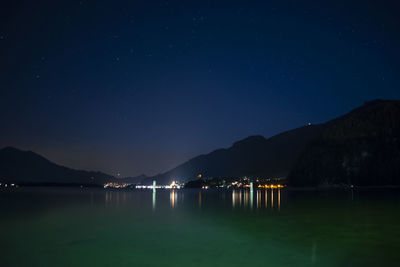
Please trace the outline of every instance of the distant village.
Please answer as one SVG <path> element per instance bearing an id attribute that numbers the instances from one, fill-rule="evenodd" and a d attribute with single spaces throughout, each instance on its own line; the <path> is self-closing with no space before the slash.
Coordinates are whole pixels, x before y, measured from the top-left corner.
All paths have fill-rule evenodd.
<path id="1" fill-rule="evenodd" d="M 251 178 L 246 176 L 238 178 L 236 177 L 228 177 L 220 178 L 222 177 L 203 178 L 202 175 L 198 175 L 198 178 L 185 183 L 179 182 L 178 178 L 167 185 L 157 185 L 155 180 L 153 184 L 149 185 L 126 183 L 119 183 L 111 182 L 104 184 L 104 188 L 123 189 L 172 189 L 195 188 L 207 189 L 216 188 L 230 188 L 234 189 L 245 188 L 250 188 L 251 184 L 253 188 L 273 189 L 282 188 L 286 186 L 286 177 L 268 178 Z"/>

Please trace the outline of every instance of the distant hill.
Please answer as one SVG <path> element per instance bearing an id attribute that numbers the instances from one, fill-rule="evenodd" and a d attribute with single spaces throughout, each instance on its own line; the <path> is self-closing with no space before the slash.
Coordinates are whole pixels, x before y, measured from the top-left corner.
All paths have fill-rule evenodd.
<path id="1" fill-rule="evenodd" d="M 0 182 L 10 182 L 24 184 L 83 184 L 87 185 L 102 184 L 114 179 L 113 176 L 98 172 L 75 170 L 62 166 L 58 165 L 35 153 L 30 151 L 24 151 L 11 147 L 7 147 L 0 150 Z"/>
<path id="2" fill-rule="evenodd" d="M 400 101 L 393 101 L 376 100 L 367 103 L 345 115 L 327 123 L 322 132 L 308 144 L 296 163 L 288 178 L 291 185 L 296 186 L 312 186 L 342 184 L 366 186 L 375 185 L 400 185 Z"/>
<path id="3" fill-rule="evenodd" d="M 187 181 L 194 179 L 200 174 L 204 177 L 240 177 L 244 176 L 259 177 L 282 177 L 287 176 L 291 169 L 297 158 L 304 148 L 322 129 L 321 125 L 306 126 L 282 133 L 267 139 L 259 135 L 255 136 L 251 136 L 235 143 L 229 148 L 225 149 L 219 149 L 205 155 L 200 155 L 165 173 L 143 180 L 142 183 L 150 183 L 154 178 L 158 183 L 169 184 L 172 180 Z"/>
<path id="4" fill-rule="evenodd" d="M 171 170 L 153 177 L 142 176 L 126 178 L 116 178 L 100 172 L 94 172 L 75 170 L 55 164 L 35 153 L 30 151 L 23 151 L 9 147 L 0 150 L 0 182 L 10 182 L 30 184 L 44 183 L 49 184 L 101 184 L 112 181 L 118 182 L 150 184 L 154 179 L 159 184 L 168 184 L 175 180 L 184 182 L 195 179 L 200 174 L 204 177 L 240 177 L 244 176 L 266 178 L 287 177 L 291 186 L 313 186 L 339 184 L 358 185 L 400 185 L 400 101 L 393 101 L 376 100 L 367 103 L 345 115 L 322 124 L 306 126 L 282 133 L 267 139 L 261 136 L 251 136 L 235 143 L 229 148 L 216 150 L 208 154 L 195 157 Z"/>

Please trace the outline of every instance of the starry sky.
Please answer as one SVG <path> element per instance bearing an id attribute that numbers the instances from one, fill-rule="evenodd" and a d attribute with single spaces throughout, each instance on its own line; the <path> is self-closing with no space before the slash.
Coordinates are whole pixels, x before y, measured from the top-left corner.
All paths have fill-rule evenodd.
<path id="1" fill-rule="evenodd" d="M 231 144 L 250 135 L 260 134 L 266 137 L 307 124 L 323 122 L 343 114 L 367 101 L 378 98 L 387 99 L 399 99 L 400 22 L 399 5 L 394 1 L 214 1 L 16 1 L 1 4 L 0 32 L 0 147 L 9 146 L 35 151 L 60 164 L 79 169 L 99 170 L 115 175 L 118 171 L 123 176 L 152 175 L 165 171 L 190 158 Z"/>

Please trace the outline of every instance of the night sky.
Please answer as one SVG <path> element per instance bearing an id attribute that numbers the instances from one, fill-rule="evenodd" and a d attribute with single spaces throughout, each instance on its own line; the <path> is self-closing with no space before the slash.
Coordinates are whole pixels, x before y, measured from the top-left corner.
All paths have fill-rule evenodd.
<path id="1" fill-rule="evenodd" d="M 228 147 L 234 142 L 250 135 L 261 134 L 266 137 L 307 124 L 323 122 L 343 114 L 367 101 L 378 98 L 387 99 L 399 99 L 400 21 L 399 6 L 393 1 L 128 1 L 9 1 L 1 4 L 0 30 L 0 147 L 12 146 L 37 152 L 60 164 L 75 168 L 101 170 L 115 175 L 119 171 L 122 176 L 153 175 L 167 170 L 192 157 L 222 147 Z"/>

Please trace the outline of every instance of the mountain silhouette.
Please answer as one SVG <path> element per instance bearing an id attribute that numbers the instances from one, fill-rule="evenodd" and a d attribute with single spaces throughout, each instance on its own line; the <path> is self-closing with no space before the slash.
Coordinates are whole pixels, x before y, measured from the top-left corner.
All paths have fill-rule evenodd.
<path id="1" fill-rule="evenodd" d="M 291 185 L 296 186 L 316 186 L 338 184 L 366 186 L 400 185 L 400 101 L 392 100 L 375 100 L 369 102 L 345 115 L 325 124 L 323 131 L 307 145 L 294 166 L 288 178 Z"/>
<path id="2" fill-rule="evenodd" d="M 306 126 L 282 133 L 267 139 L 261 136 L 252 136 L 233 144 L 230 148 L 216 150 L 208 154 L 196 157 L 167 172 L 142 181 L 148 184 L 153 178 L 160 183 L 168 183 L 173 180 L 184 181 L 193 180 L 200 174 L 204 177 L 241 177 L 245 176 L 267 178 L 287 177 L 290 185 L 295 186 L 311 186 L 341 184 L 366 185 L 400 185 L 400 101 L 394 100 L 375 100 L 366 103 L 345 115 L 322 124 Z"/>
<path id="3" fill-rule="evenodd" d="M 235 143 L 229 148 L 216 150 L 208 154 L 198 156 L 167 172 L 147 179 L 142 182 L 149 183 L 152 179 L 157 180 L 158 183 L 167 184 L 174 180 L 183 182 L 195 179 L 199 174 L 203 177 L 241 177 L 245 176 L 254 177 L 283 177 L 287 176 L 298 157 L 310 140 L 320 133 L 322 128 L 321 125 L 309 125 L 279 134 L 267 139 L 259 135 L 249 137 Z"/>
<path id="4" fill-rule="evenodd" d="M 10 182 L 28 184 L 72 184 L 99 185 L 108 182 L 119 182 L 151 184 L 154 179 L 159 184 L 168 184 L 174 181 L 185 182 L 203 177 L 240 177 L 247 176 L 253 178 L 287 178 L 291 186 L 312 186 L 344 184 L 349 185 L 400 185 L 400 101 L 392 100 L 374 100 L 340 117 L 325 123 L 305 126 L 276 135 L 267 139 L 259 135 L 249 137 L 234 143 L 231 147 L 224 149 L 218 149 L 208 154 L 195 157 L 167 172 L 151 177 L 143 176 L 124 178 L 118 178 L 99 172 L 76 170 L 58 165 L 31 151 L 22 151 L 11 147 L 7 147 L 0 150 L 0 182 Z"/>
<path id="5" fill-rule="evenodd" d="M 31 151 L 24 151 L 11 147 L 7 147 L 0 150 L 0 182 L 4 183 L 9 182 L 23 184 L 80 184 L 89 185 L 102 184 L 115 178 L 110 175 L 99 172 L 76 170 L 61 166 L 51 162 L 45 158 Z"/>

